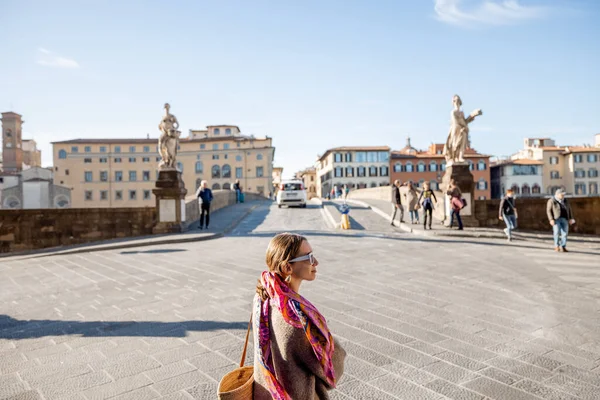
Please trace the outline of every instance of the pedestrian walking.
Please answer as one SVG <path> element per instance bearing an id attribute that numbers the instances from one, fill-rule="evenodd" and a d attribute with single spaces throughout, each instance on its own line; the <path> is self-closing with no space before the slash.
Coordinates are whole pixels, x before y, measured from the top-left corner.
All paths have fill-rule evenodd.
<path id="1" fill-rule="evenodd" d="M 300 286 L 303 281 L 312 281 L 316 279 L 318 262 L 308 241 L 300 235 L 288 233 L 282 233 L 275 236 L 269 244 L 266 255 L 267 271 L 263 271 L 257 285 L 252 317 L 254 341 L 254 400 L 288 399 L 301 400 L 324 400 L 329 398 L 327 391 L 335 388 L 344 371 L 345 351 L 340 344 L 332 335 L 323 316 L 318 309 L 299 293 Z"/>
<path id="2" fill-rule="evenodd" d="M 400 186 L 400 181 L 396 180 L 392 186 L 391 195 L 392 208 L 392 212 L 391 225 L 394 225 L 395 215 L 399 212 L 400 223 L 404 223 L 404 210 L 401 199 Z"/>
<path id="3" fill-rule="evenodd" d="M 241 200 L 241 195 L 242 191 L 239 180 L 236 180 L 235 184 L 234 182 L 234 189 L 236 193 L 236 203 L 239 203 Z"/>
<path id="4" fill-rule="evenodd" d="M 560 252 L 568 252 L 566 247 L 569 225 L 575 224 L 575 219 L 574 219 L 571 207 L 568 201 L 565 197 L 566 193 L 564 189 L 558 189 L 555 193 L 554 197 L 548 200 L 546 209 L 548 218 L 553 230 L 553 235 L 555 247 L 555 251 Z"/>
<path id="5" fill-rule="evenodd" d="M 449 190 L 448 188 L 447 193 L 451 198 L 450 202 L 451 214 L 451 219 L 449 227 L 452 228 L 453 226 L 454 220 L 456 217 L 458 224 L 458 230 L 463 230 L 462 220 L 460 215 L 460 211 L 464 208 L 465 204 L 464 200 L 462 198 L 462 194 L 455 181 L 451 179 Z"/>
<path id="6" fill-rule="evenodd" d="M 423 190 L 419 197 L 418 203 L 422 205 L 423 209 L 424 229 L 428 228 L 427 227 L 428 217 L 429 215 L 429 229 L 432 230 L 432 223 L 433 219 L 432 214 L 435 202 L 437 201 L 435 194 L 430 188 L 429 182 L 424 182 L 423 186 Z"/>
<path id="7" fill-rule="evenodd" d="M 500 203 L 499 210 L 499 219 L 505 222 L 506 226 L 504 231 L 507 236 L 507 241 L 512 241 L 512 231 L 517 228 L 517 220 L 518 216 L 512 189 L 508 189 L 505 196 L 503 198 Z"/>
<path id="8" fill-rule="evenodd" d="M 200 204 L 200 217 L 199 228 L 203 230 L 204 222 L 206 222 L 206 229 L 210 228 L 209 227 L 210 219 L 210 204 L 213 199 L 213 195 L 211 189 L 207 188 L 207 181 L 203 180 L 196 194 Z"/>
<path id="9" fill-rule="evenodd" d="M 407 207 L 410 215 L 411 220 L 411 224 L 419 224 L 419 216 L 418 212 L 419 206 L 419 196 L 417 192 L 412 183 L 413 182 L 408 182 L 407 187 L 407 192 L 405 195 Z"/>
<path id="10" fill-rule="evenodd" d="M 344 192 L 344 200 L 347 200 L 348 195 L 350 191 L 350 189 L 347 184 L 344 184 L 343 188 Z"/>

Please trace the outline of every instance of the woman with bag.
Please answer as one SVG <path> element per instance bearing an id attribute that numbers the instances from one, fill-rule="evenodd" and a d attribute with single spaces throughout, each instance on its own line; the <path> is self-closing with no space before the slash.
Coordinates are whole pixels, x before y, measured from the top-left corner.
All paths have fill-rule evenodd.
<path id="1" fill-rule="evenodd" d="M 463 230 L 463 226 L 462 221 L 460 214 L 461 209 L 466 206 L 466 202 L 462 197 L 462 193 L 456 184 L 455 180 L 451 180 L 450 186 L 446 194 L 451 197 L 450 202 L 451 214 L 451 218 L 449 227 L 452 228 L 454 222 L 455 216 L 458 223 L 458 230 Z"/>
<path id="2" fill-rule="evenodd" d="M 407 183 L 408 190 L 405 196 L 407 205 L 411 220 L 411 224 L 419 224 L 419 216 L 418 212 L 419 204 L 419 198 L 418 194 L 413 185 L 411 181 Z"/>
<path id="3" fill-rule="evenodd" d="M 254 359 L 254 400 L 282 399 L 287 400 L 324 400 L 329 399 L 327 391 L 334 388 L 342 375 L 346 353 L 329 331 L 325 318 L 309 301 L 298 293 L 302 281 L 312 281 L 316 279 L 318 263 L 307 240 L 302 236 L 290 233 L 280 233 L 272 239 L 267 249 L 266 260 L 268 271 L 263 271 L 257 285 L 253 311 Z"/>
<path id="4" fill-rule="evenodd" d="M 425 230 L 427 226 L 428 217 L 429 215 L 429 229 L 432 230 L 432 221 L 433 219 L 432 214 L 433 210 L 434 202 L 438 202 L 434 193 L 430 188 L 429 182 L 424 182 L 423 186 L 423 190 L 419 197 L 419 203 L 423 205 L 424 225 Z"/>

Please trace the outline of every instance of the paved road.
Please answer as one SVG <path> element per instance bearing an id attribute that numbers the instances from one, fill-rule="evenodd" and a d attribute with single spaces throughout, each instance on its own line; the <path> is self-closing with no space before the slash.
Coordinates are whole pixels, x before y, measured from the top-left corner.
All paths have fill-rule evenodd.
<path id="1" fill-rule="evenodd" d="M 264 251 L 272 233 L 284 230 L 306 233 L 321 264 L 318 281 L 304 285 L 302 292 L 325 313 L 333 334 L 339 337 L 348 353 L 345 373 L 332 399 L 600 399 L 600 253 L 582 248 L 567 254 L 556 254 L 539 244 L 492 241 L 424 238 L 367 227 L 353 236 L 329 228 L 318 206 L 301 209 L 279 209 L 269 203 L 258 208 L 227 237 L 206 242 L 188 243 L 0 262 L 0 399 L 214 399 L 217 381 L 239 361 L 255 282 L 264 264 Z"/>

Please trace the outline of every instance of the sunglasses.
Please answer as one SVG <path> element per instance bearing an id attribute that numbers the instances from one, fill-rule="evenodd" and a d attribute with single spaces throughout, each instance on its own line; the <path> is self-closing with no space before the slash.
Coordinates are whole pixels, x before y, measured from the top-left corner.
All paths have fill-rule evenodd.
<path id="1" fill-rule="evenodd" d="M 312 252 L 306 255 L 298 257 L 289 261 L 291 263 L 304 261 L 308 260 L 310 263 L 310 265 L 315 265 L 316 261 L 316 259 L 313 254 Z"/>

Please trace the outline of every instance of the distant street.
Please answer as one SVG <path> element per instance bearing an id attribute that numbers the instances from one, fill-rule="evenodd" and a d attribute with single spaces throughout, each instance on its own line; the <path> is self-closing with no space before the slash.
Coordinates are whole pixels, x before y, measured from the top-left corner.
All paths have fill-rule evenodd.
<path id="1" fill-rule="evenodd" d="M 239 361 L 256 281 L 264 267 L 264 254 L 268 241 L 276 232 L 293 231 L 306 234 L 320 263 L 317 281 L 303 285 L 301 292 L 323 312 L 334 335 L 338 337 L 347 351 L 346 372 L 332 395 L 332 399 L 476 399 L 515 400 L 600 399 L 600 250 L 574 246 L 568 254 L 555 254 L 548 244 L 462 238 L 428 238 L 404 233 L 368 208 L 350 210 L 356 230 L 343 232 L 332 227 L 324 209 L 312 202 L 306 209 L 277 207 L 274 203 L 262 203 L 223 239 L 19 260 L 0 260 L 0 399 L 216 399 L 217 381 Z"/>

